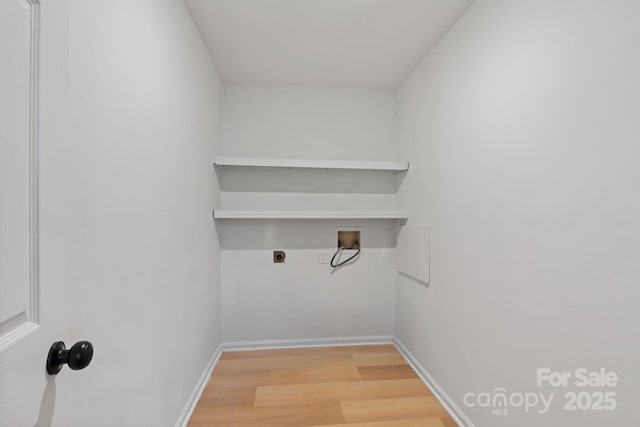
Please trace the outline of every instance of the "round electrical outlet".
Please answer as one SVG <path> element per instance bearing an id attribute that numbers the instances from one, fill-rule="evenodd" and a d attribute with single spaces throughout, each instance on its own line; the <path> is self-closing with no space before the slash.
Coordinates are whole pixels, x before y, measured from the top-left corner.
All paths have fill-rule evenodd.
<path id="1" fill-rule="evenodd" d="M 276 263 L 284 263 L 286 255 L 284 251 L 274 251 L 273 254 L 273 262 Z"/>

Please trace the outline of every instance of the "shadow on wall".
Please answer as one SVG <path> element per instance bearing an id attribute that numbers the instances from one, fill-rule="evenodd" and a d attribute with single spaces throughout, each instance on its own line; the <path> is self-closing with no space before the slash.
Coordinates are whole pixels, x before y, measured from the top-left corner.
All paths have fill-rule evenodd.
<path id="1" fill-rule="evenodd" d="M 337 232 L 340 227 L 350 229 L 356 227 L 362 229 L 362 249 L 375 248 L 395 248 L 398 231 L 398 222 L 390 220 L 288 220 L 219 220 L 225 224 L 219 228 L 223 249 L 228 250 L 317 249 L 337 248 Z"/>
<path id="2" fill-rule="evenodd" d="M 51 427 L 54 411 L 56 399 L 56 388 L 55 377 L 45 373 L 47 384 L 42 395 L 38 419 L 34 427 Z"/>
<path id="3" fill-rule="evenodd" d="M 407 172 L 385 172 L 365 170 L 274 168 L 235 168 L 231 167 L 223 169 L 216 167 L 215 172 L 222 191 L 247 192 L 320 193 L 359 194 L 396 194 Z"/>

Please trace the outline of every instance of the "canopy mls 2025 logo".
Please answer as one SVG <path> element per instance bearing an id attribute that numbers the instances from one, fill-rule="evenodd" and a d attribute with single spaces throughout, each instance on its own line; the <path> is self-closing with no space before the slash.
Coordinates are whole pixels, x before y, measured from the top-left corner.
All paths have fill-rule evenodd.
<path id="1" fill-rule="evenodd" d="M 490 409 L 493 415 L 502 416 L 509 415 L 510 411 L 517 410 L 526 413 L 534 412 L 540 414 L 546 414 L 554 404 L 561 404 L 564 411 L 614 411 L 617 405 L 615 388 L 619 379 L 616 373 L 602 368 L 592 371 L 586 368 L 578 368 L 572 371 L 553 371 L 549 368 L 538 368 L 536 376 L 536 387 L 541 388 L 563 389 L 562 397 L 556 398 L 556 392 L 531 391 L 510 393 L 503 387 L 496 387 L 491 392 L 467 393 L 462 397 L 464 405 L 471 408 L 478 407 Z"/>

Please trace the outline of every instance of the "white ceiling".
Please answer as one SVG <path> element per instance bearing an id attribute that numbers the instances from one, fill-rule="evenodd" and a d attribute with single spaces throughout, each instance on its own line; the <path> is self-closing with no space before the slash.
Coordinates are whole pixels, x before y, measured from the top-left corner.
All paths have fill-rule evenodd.
<path id="1" fill-rule="evenodd" d="M 403 82 L 432 47 L 466 9 L 472 0 L 185 0 L 210 51 L 217 68 L 223 79 L 228 81 L 328 85 L 395 89 Z"/>

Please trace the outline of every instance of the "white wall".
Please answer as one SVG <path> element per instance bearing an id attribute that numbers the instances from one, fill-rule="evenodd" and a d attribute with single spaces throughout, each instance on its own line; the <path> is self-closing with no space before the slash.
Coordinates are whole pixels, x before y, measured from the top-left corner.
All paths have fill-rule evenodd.
<path id="1" fill-rule="evenodd" d="M 243 221 L 227 221 L 222 228 L 223 249 L 222 256 L 223 336 L 225 341 L 239 341 L 387 336 L 393 335 L 394 263 L 394 249 L 395 227 L 391 224 L 378 224 L 391 221 L 319 221 L 315 220 L 281 221 Z M 319 263 L 322 252 L 330 258 L 335 250 L 337 230 L 339 226 L 360 227 L 364 249 L 357 262 L 332 271 L 328 263 Z M 273 249 L 286 250 L 286 261 L 282 264 L 274 264 L 272 254 Z"/>
<path id="2" fill-rule="evenodd" d="M 294 158 L 364 160 L 388 160 L 394 158 L 397 135 L 395 108 L 395 91 L 318 86 L 291 85 L 247 84 L 225 83 L 223 134 L 220 151 L 226 155 L 237 155 Z"/>
<path id="3" fill-rule="evenodd" d="M 522 409 L 509 409 L 509 416 L 492 416 L 489 407 L 464 409 L 477 426 L 640 426 L 640 415 L 636 409 L 640 379 L 640 323 L 636 320 L 640 298 L 638 253 L 640 246 L 640 200 L 638 196 L 640 145 L 640 56 L 638 51 L 640 3 L 632 1 L 477 1 L 401 88 L 398 99 L 401 134 L 398 156 L 412 160 L 412 167 L 399 194 L 411 213 L 410 222 L 432 224 L 431 283 L 428 289 L 404 277 L 397 277 L 397 335 L 460 407 L 465 392 L 491 392 L 498 386 L 512 392 L 553 391 L 536 387 L 536 367 L 564 370 L 605 368 L 618 373 L 617 408 L 614 412 L 563 412 L 566 389 L 557 389 L 549 415 L 524 414 Z"/>
<path id="4" fill-rule="evenodd" d="M 218 197 L 216 178 L 210 163 L 218 139 L 221 86 L 216 71 L 182 0 L 95 1 L 42 1 L 42 98 L 40 214 L 42 322 L 61 333 L 56 337 L 70 344 L 85 338 L 95 345 L 94 361 L 82 372 L 63 371 L 43 399 L 42 426 L 52 418 L 56 426 L 173 426 L 219 342 L 219 245 L 211 213 Z"/>
<path id="5" fill-rule="evenodd" d="M 324 338 L 391 335 L 394 329 L 393 317 L 395 221 L 246 221 L 220 221 L 223 248 L 222 259 L 223 339 L 232 341 Z M 227 155 L 278 157 L 288 158 L 386 160 L 395 159 L 396 116 L 395 91 L 329 87 L 246 84 L 225 84 L 223 107 L 223 135 L 220 152 Z M 291 191 L 290 188 L 316 188 L 318 175 L 290 174 L 279 193 L 223 192 L 223 206 L 248 209 L 254 207 L 277 209 L 276 201 L 290 209 L 321 209 L 394 208 L 395 200 L 386 187 L 381 194 L 360 194 L 351 181 L 345 181 L 346 200 L 339 185 L 314 193 Z M 333 272 L 329 264 L 319 264 L 321 254 L 332 255 L 335 250 L 338 226 L 362 227 L 363 254 L 356 263 Z M 273 264 L 272 250 L 285 250 L 287 255 L 285 264 Z M 365 186 L 362 193 L 375 191 Z"/>

